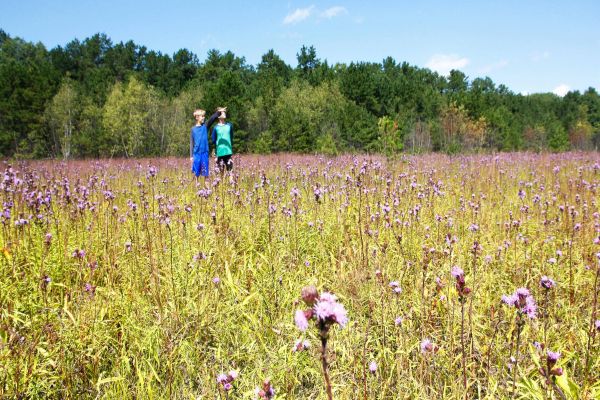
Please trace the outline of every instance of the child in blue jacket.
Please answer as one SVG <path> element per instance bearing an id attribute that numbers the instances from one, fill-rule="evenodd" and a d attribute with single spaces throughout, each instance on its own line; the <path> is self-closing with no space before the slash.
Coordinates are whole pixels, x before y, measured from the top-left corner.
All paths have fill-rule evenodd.
<path id="1" fill-rule="evenodd" d="M 196 177 L 202 176 L 206 179 L 209 174 L 209 157 L 208 134 L 208 130 L 215 121 L 221 112 L 225 112 L 226 108 L 221 107 L 211 116 L 206 124 L 204 122 L 205 120 L 206 110 L 198 109 L 194 111 L 193 115 L 196 120 L 196 125 L 191 128 L 190 139 L 190 158 L 192 171 Z"/>

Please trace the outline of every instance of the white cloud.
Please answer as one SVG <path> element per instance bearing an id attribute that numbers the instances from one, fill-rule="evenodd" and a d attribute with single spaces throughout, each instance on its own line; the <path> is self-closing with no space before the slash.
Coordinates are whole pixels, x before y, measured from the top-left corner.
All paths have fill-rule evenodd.
<path id="1" fill-rule="evenodd" d="M 510 63 L 506 60 L 501 60 L 497 62 L 490 64 L 484 66 L 478 70 L 478 73 L 482 74 L 486 74 L 492 71 L 496 70 L 501 69 L 507 66 Z"/>
<path id="2" fill-rule="evenodd" d="M 432 56 L 426 64 L 427 67 L 443 75 L 448 75 L 451 69 L 459 69 L 463 68 L 469 64 L 469 59 L 464 57 L 460 57 L 454 54 L 448 55 L 441 54 L 437 54 Z"/>
<path id="3" fill-rule="evenodd" d="M 294 11 L 286 16 L 283 21 L 283 24 L 295 24 L 304 20 L 308 18 L 312 13 L 315 6 L 312 5 L 306 8 L 299 8 Z"/>
<path id="4" fill-rule="evenodd" d="M 553 93 L 561 97 L 565 95 L 569 92 L 570 88 L 571 87 L 565 84 L 560 84 L 560 85 L 555 88 L 554 87 Z"/>
<path id="5" fill-rule="evenodd" d="M 550 53 L 549 51 L 545 51 L 539 52 L 541 51 L 535 51 L 531 56 L 531 60 L 535 62 L 538 62 L 549 58 L 550 57 Z"/>
<path id="6" fill-rule="evenodd" d="M 344 14 L 348 12 L 346 8 L 341 6 L 335 6 L 330 8 L 329 8 L 324 11 L 319 15 L 323 18 L 325 18 L 330 19 L 337 16 L 341 14 Z"/>

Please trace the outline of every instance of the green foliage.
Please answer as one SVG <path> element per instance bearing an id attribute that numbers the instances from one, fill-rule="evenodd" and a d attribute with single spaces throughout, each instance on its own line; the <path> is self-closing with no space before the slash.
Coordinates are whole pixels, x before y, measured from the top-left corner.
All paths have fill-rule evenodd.
<path id="1" fill-rule="evenodd" d="M 324 154 L 330 156 L 334 156 L 339 154 L 339 150 L 335 140 L 334 135 L 331 131 L 327 131 L 317 137 L 316 144 L 316 149 L 318 153 Z"/>
<path id="2" fill-rule="evenodd" d="M 78 134 L 76 123 L 81 112 L 81 105 L 75 85 L 71 80 L 65 79 L 61 84 L 60 88 L 47 107 L 45 112 L 46 126 L 51 133 L 53 138 L 52 142 L 60 149 L 60 153 L 64 159 L 70 158 L 74 141 L 73 136 Z"/>
<path id="3" fill-rule="evenodd" d="M 569 149 L 569 140 L 568 135 L 565 129 L 560 122 L 556 119 L 550 119 L 546 124 L 547 140 L 549 148 L 553 151 L 563 151 Z"/>
<path id="4" fill-rule="evenodd" d="M 380 118 L 378 122 L 379 142 L 379 151 L 380 151 L 389 158 L 390 157 L 403 150 L 403 136 L 400 129 L 398 121 L 395 121 L 385 115 L 384 117 Z"/>
<path id="5" fill-rule="evenodd" d="M 582 93 L 570 92 L 562 98 L 550 93 L 527 95 L 514 94 L 504 85 L 495 83 L 488 77 L 469 79 L 462 71 L 452 70 L 448 77 L 387 57 L 381 62 L 355 62 L 331 65 L 318 57 L 314 46 L 302 46 L 298 52 L 296 68 L 289 66 L 272 49 L 265 53 L 256 67 L 246 64 L 245 58 L 228 51 L 209 50 L 203 63 L 188 49 L 180 49 L 171 56 L 148 49 L 131 41 L 114 43 L 104 34 L 96 34 L 81 41 L 76 39 L 47 51 L 42 44 L 33 44 L 0 31 L 0 155 L 32 158 L 54 156 L 80 157 L 136 153 L 148 155 L 181 155 L 185 153 L 187 131 L 194 122 L 188 112 L 195 107 L 205 109 L 210 114 L 217 106 L 227 106 L 229 119 L 240 133 L 236 140 L 236 152 L 269 152 L 286 150 L 303 152 L 333 151 L 332 140 L 336 151 L 380 151 L 378 119 L 387 116 L 397 121 L 402 138 L 412 151 L 438 151 L 517 150 L 521 149 L 562 151 L 571 148 L 589 150 L 600 147 L 600 96 L 593 87 Z M 119 128 L 109 123 L 97 125 L 96 110 L 114 107 L 116 84 L 128 85 L 134 78 L 148 94 L 136 93 L 152 106 L 149 115 L 140 119 L 130 115 L 135 127 L 127 136 L 115 133 L 130 128 Z M 273 111 L 283 104 L 291 105 L 296 116 L 318 119 L 309 129 L 299 128 L 300 121 L 287 121 L 300 136 L 296 141 Z M 469 128 L 449 138 L 444 114 L 449 103 L 461 108 Z M 289 97 L 291 93 L 306 94 L 310 90 L 305 87 L 298 93 L 297 85 L 308 85 L 315 89 L 313 100 L 300 99 L 311 112 L 301 113 Z M 70 96 L 77 99 L 72 110 L 72 134 L 58 133 Z M 324 87 L 335 88 L 329 97 L 333 104 L 324 103 L 320 93 Z M 141 120 L 150 125 L 144 134 L 139 133 Z M 69 95 L 64 83 L 68 81 L 75 94 Z M 138 141 L 145 136 L 143 151 Z M 190 92 L 202 94 L 190 99 Z M 404 143 L 398 142 L 391 147 L 398 148 Z M 194 105 L 182 105 L 184 99 Z M 121 140 L 130 135 L 128 144 Z M 123 123 L 127 118 L 113 119 Z"/>
<path id="6" fill-rule="evenodd" d="M 158 103 L 157 94 L 149 87 L 132 77 L 126 85 L 116 82 L 103 108 L 102 124 L 108 134 L 107 138 L 111 146 L 111 155 L 122 155 L 129 157 L 151 154 L 152 149 L 156 144 L 156 138 L 152 129 L 152 119 L 156 114 Z"/>

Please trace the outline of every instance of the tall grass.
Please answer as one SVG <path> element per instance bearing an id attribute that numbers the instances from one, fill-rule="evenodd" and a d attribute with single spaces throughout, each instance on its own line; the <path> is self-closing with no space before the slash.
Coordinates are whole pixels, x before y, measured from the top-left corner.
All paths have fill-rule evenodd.
<path id="1" fill-rule="evenodd" d="M 0 398 L 108 398 L 138 399 L 254 398 L 258 386 L 259 396 L 293 399 L 327 399 L 324 368 L 334 399 L 451 399 L 558 398 L 596 398 L 600 397 L 598 321 L 599 213 L 600 158 L 597 153 L 570 153 L 559 155 L 505 154 L 494 156 L 451 157 L 432 155 L 390 161 L 377 157 L 246 156 L 237 158 L 232 177 L 212 172 L 206 186 L 191 176 L 187 159 L 5 163 L 0 191 L 3 203 L 0 264 Z M 348 325 L 330 329 L 325 348 L 318 330 L 297 331 L 293 312 L 300 307 L 300 289 L 310 285 L 335 294 L 348 312 Z M 500 299 L 520 287 L 527 287 L 541 308 L 527 323 Z M 561 352 L 560 360 L 545 369 L 538 352 L 541 347 Z M 468 294 L 451 273 L 453 266 L 461 267 Z M 218 375 L 240 372 L 227 390 Z M 544 275 L 556 282 L 551 291 L 539 284 Z M 294 346 L 299 338 L 311 346 Z"/>

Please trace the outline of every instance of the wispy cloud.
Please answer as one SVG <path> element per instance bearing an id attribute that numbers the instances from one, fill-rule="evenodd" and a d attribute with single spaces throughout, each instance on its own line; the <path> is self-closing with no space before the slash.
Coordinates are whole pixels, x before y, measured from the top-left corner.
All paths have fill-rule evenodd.
<path id="1" fill-rule="evenodd" d="M 531 58 L 532 61 L 537 62 L 547 59 L 550 57 L 550 52 L 548 51 L 537 51 L 533 53 L 532 53 L 530 58 Z"/>
<path id="2" fill-rule="evenodd" d="M 482 74 L 486 74 L 492 71 L 496 70 L 501 69 L 507 66 L 510 63 L 506 60 L 500 60 L 498 62 L 486 65 L 482 67 L 478 70 L 478 73 Z"/>
<path id="3" fill-rule="evenodd" d="M 304 20 L 308 18 L 312 13 L 315 7 L 316 6 L 312 5 L 305 8 L 299 8 L 290 13 L 291 14 L 286 15 L 283 21 L 283 24 L 287 25 L 291 24 L 295 24 Z"/>
<path id="4" fill-rule="evenodd" d="M 320 13 L 320 17 L 330 19 L 342 14 L 346 14 L 348 11 L 345 7 L 339 6 L 335 6 L 327 9 Z"/>
<path id="5" fill-rule="evenodd" d="M 553 93 L 557 95 L 562 97 L 567 94 L 570 90 L 570 86 L 566 84 L 563 83 L 554 88 Z"/>
<path id="6" fill-rule="evenodd" d="M 463 68 L 469 64 L 470 60 L 465 57 L 461 57 L 455 54 L 443 55 L 445 54 L 437 54 L 432 56 L 426 64 L 427 67 L 443 75 L 448 75 L 452 69 L 459 69 Z"/>

